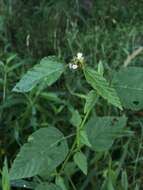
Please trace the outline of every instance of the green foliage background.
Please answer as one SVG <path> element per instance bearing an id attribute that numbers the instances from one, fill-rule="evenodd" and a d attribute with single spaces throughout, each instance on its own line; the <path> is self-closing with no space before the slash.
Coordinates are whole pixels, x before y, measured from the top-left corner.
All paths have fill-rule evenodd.
<path id="1" fill-rule="evenodd" d="M 86 1 L 78 0 L 61 0 L 57 1 L 51 0 L 28 0 L 0 0 L 0 103 L 0 168 L 2 169 L 5 157 L 7 157 L 9 166 L 10 166 L 20 148 L 26 141 L 30 134 L 43 127 L 56 126 L 66 136 L 75 132 L 71 121 L 72 110 L 78 110 L 81 114 L 85 103 L 84 99 L 80 99 L 77 93 L 88 94 L 89 87 L 80 71 L 74 72 L 68 70 L 66 74 L 59 79 L 52 87 L 44 88 L 43 92 L 35 90 L 25 95 L 12 92 L 13 87 L 26 72 L 29 69 L 40 61 L 43 57 L 47 56 L 56 55 L 64 62 L 68 64 L 72 57 L 79 52 L 83 52 L 88 65 L 96 69 L 99 62 L 103 63 L 106 77 L 110 82 L 114 77 L 114 73 L 122 67 L 128 55 L 138 48 L 143 45 L 143 4 L 142 0 L 134 1 L 93 0 Z M 132 89 L 131 92 L 117 88 L 117 92 L 121 92 L 120 96 L 127 104 L 122 112 L 107 103 L 104 99 L 99 99 L 91 114 L 93 117 L 100 116 L 117 116 L 126 115 L 128 121 L 126 126 L 132 133 L 116 141 L 110 150 L 104 153 L 92 152 L 85 148 L 84 150 L 88 158 L 88 175 L 86 176 L 72 167 L 72 162 L 68 167 L 73 185 L 71 189 L 75 186 L 79 190 L 89 189 L 98 190 L 101 188 L 109 190 L 115 189 L 124 190 L 129 189 L 134 190 L 143 189 L 143 126 L 142 111 L 143 107 L 142 84 L 143 74 L 142 70 L 143 62 L 143 55 L 142 53 L 133 59 L 129 66 L 139 67 L 139 72 L 137 68 L 130 73 L 129 78 L 124 77 L 124 71 L 115 77 L 115 88 L 117 83 L 122 80 L 123 85 L 132 86 L 128 81 L 135 81 L 134 86 L 142 90 Z M 20 187 L 13 187 L 13 189 L 23 189 Z M 69 145 L 71 145 L 71 139 L 69 139 Z"/>

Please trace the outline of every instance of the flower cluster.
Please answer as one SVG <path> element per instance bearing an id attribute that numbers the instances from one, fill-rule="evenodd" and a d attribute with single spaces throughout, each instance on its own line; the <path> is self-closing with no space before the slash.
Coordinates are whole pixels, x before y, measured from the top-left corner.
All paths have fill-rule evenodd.
<path id="1" fill-rule="evenodd" d="M 83 54 L 79 52 L 78 54 L 77 52 L 77 56 L 75 56 L 69 64 L 69 68 L 74 70 L 77 69 L 79 68 L 77 67 L 79 67 L 84 63 L 84 59 Z"/>

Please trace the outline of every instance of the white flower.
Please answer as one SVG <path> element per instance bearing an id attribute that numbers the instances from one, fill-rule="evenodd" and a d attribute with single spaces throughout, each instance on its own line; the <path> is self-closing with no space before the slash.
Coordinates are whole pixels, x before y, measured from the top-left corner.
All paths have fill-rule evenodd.
<path id="1" fill-rule="evenodd" d="M 78 54 L 77 52 L 77 58 L 79 61 L 83 61 L 84 59 L 83 55 L 80 51 Z"/>
<path id="2" fill-rule="evenodd" d="M 77 57 L 79 60 L 82 56 L 83 58 L 83 54 L 79 52 L 78 54 L 77 52 Z"/>
<path id="3" fill-rule="evenodd" d="M 78 65 L 74 64 L 72 66 L 73 69 L 77 69 L 78 67 Z"/>
<path id="4" fill-rule="evenodd" d="M 69 68 L 74 70 L 78 68 L 78 65 L 76 64 L 69 63 Z"/>
<path id="5" fill-rule="evenodd" d="M 79 52 L 80 53 L 76 53 L 78 54 L 74 57 L 73 58 L 71 61 L 71 63 L 69 63 L 69 68 L 74 70 L 79 69 L 77 68 L 82 66 L 83 63 L 84 65 L 84 59 L 83 54 Z"/>

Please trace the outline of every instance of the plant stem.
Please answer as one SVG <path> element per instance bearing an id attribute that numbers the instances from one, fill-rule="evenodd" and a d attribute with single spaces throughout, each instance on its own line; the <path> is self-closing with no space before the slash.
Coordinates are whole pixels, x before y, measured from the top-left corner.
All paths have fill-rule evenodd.
<path id="1" fill-rule="evenodd" d="M 65 166 L 69 160 L 76 149 L 76 144 L 79 148 L 80 141 L 79 143 L 80 130 L 83 129 L 85 123 L 91 110 L 89 110 L 85 115 L 80 125 L 77 129 L 77 133 L 76 138 L 75 138 L 69 153 L 66 158 L 59 172 L 59 176 L 61 174 L 65 167 Z"/>
<path id="2" fill-rule="evenodd" d="M 76 146 L 76 137 L 75 139 L 70 150 L 69 155 L 68 153 L 67 157 L 64 162 L 59 172 L 59 176 L 61 174 L 65 167 L 65 166 L 73 153 Z"/>
<path id="3" fill-rule="evenodd" d="M 80 125 L 77 129 L 77 134 L 76 139 L 77 145 L 79 148 L 80 142 L 80 132 L 83 128 L 86 121 L 91 110 L 89 110 L 85 115 Z"/>

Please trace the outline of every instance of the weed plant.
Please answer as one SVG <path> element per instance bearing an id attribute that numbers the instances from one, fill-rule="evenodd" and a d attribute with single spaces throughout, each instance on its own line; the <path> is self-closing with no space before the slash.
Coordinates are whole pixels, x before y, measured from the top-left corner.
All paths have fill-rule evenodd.
<path id="1" fill-rule="evenodd" d="M 51 0 L 28 0 L 0 0 L 0 172 L 0 189 L 5 190 L 20 190 L 25 189 L 50 190 L 143 190 L 143 184 L 143 111 L 143 67 L 143 56 L 142 52 L 143 40 L 143 0 L 133 1 L 93 0 L 61 0 L 57 1 Z"/>

